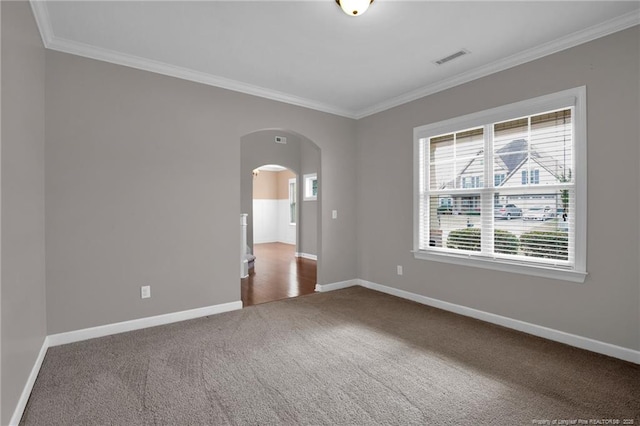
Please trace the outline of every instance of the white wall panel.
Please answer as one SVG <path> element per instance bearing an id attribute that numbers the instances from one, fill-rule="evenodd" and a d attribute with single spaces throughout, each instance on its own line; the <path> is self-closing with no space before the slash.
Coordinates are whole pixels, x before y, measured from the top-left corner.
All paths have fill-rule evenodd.
<path id="1" fill-rule="evenodd" d="M 254 244 L 277 242 L 279 237 L 278 227 L 279 229 L 279 219 L 278 200 L 258 199 L 253 199 L 253 210 Z"/>

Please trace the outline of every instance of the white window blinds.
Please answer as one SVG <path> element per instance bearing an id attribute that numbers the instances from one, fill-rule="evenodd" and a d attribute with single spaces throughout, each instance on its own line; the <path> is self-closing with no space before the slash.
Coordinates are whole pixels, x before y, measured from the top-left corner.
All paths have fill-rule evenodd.
<path id="1" fill-rule="evenodd" d="M 573 271 L 584 271 L 584 249 L 576 250 L 577 216 L 584 220 L 585 212 L 578 212 L 577 193 L 586 195 L 585 191 L 578 191 L 576 184 L 576 98 L 569 97 L 564 106 L 506 119 L 508 111 L 504 109 L 498 114 L 486 114 L 495 120 L 459 130 L 440 133 L 442 129 L 453 128 L 451 121 L 416 131 L 416 153 L 417 161 L 416 222 L 417 228 L 416 251 L 463 258 L 496 261 Z M 576 252 L 582 257 L 576 268 Z M 579 239 L 579 243 L 584 244 L 584 238 Z"/>

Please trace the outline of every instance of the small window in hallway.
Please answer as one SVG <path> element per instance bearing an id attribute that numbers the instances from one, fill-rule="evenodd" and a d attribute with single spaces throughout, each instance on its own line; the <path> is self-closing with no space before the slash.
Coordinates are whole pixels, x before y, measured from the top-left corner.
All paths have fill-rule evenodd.
<path id="1" fill-rule="evenodd" d="M 318 191 L 318 183 L 317 174 L 304 174 L 304 200 L 316 200 Z"/>

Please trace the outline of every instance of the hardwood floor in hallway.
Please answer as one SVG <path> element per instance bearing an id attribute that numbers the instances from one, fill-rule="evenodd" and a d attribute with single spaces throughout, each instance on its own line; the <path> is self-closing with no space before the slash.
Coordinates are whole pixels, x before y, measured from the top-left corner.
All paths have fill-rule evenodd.
<path id="1" fill-rule="evenodd" d="M 256 257 L 255 266 L 250 272 L 250 276 L 241 280 L 241 297 L 244 307 L 282 299 L 314 293 L 317 280 L 317 272 L 316 261 L 302 258 L 295 256 L 295 245 L 280 243 L 254 244 L 254 253 Z"/>

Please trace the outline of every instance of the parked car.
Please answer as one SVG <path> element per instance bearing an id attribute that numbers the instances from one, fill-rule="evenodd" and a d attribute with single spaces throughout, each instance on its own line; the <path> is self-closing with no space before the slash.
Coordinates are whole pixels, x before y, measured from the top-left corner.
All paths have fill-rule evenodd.
<path id="1" fill-rule="evenodd" d="M 556 214 L 554 210 L 547 206 L 543 207 L 536 207 L 530 208 L 527 212 L 523 214 L 523 220 L 537 220 L 544 221 L 551 218 L 555 218 Z"/>
<path id="2" fill-rule="evenodd" d="M 509 220 L 513 217 L 522 217 L 522 209 L 518 207 L 514 204 L 503 204 L 501 205 L 494 205 L 494 218 L 499 219 L 505 219 Z"/>

